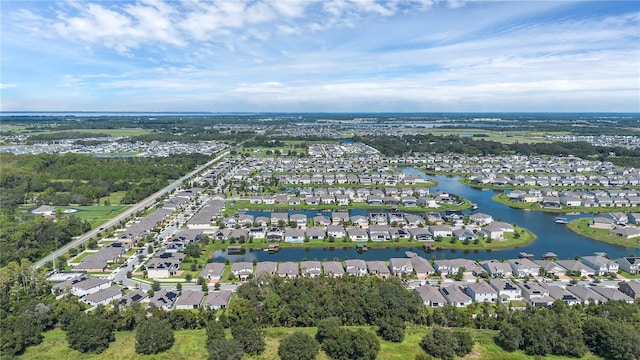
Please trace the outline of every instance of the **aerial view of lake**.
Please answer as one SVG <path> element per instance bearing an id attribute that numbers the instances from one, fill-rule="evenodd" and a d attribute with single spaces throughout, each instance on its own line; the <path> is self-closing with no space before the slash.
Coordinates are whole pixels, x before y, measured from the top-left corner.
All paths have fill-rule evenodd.
<path id="1" fill-rule="evenodd" d="M 596 252 L 605 252 L 612 258 L 632 254 L 640 255 L 640 248 L 633 248 L 600 242 L 577 234 L 571 231 L 564 225 L 555 223 L 554 219 L 557 214 L 515 209 L 495 202 L 491 199 L 494 194 L 494 190 L 481 190 L 470 187 L 459 182 L 459 177 L 437 176 L 429 176 L 413 168 L 403 168 L 406 174 L 420 174 L 433 179 L 438 183 L 431 191 L 443 191 L 458 195 L 478 205 L 478 212 L 487 213 L 495 219 L 518 225 L 534 233 L 539 238 L 526 246 L 501 250 L 460 250 L 444 249 L 428 253 L 417 244 L 416 248 L 395 247 L 372 249 L 361 253 L 356 250 L 354 243 L 336 243 L 334 248 L 306 248 L 284 249 L 277 253 L 271 254 L 262 250 L 248 251 L 242 255 L 229 255 L 224 251 L 214 252 L 214 261 L 251 261 L 255 258 L 259 261 L 280 261 L 325 260 L 341 259 L 386 260 L 392 257 L 404 257 L 404 252 L 409 250 L 417 253 L 424 257 L 448 258 L 465 257 L 479 260 L 517 258 L 520 252 L 532 253 L 537 259 L 549 251 L 556 253 L 560 259 L 573 258 L 577 255 L 590 255 Z M 575 218 L 593 216 L 589 214 L 566 215 L 569 221 Z M 292 213 L 301 212 L 313 216 L 318 212 L 291 211 Z M 252 215 L 263 215 L 258 212 L 251 212 Z M 329 212 L 321 212 L 326 216 Z"/>

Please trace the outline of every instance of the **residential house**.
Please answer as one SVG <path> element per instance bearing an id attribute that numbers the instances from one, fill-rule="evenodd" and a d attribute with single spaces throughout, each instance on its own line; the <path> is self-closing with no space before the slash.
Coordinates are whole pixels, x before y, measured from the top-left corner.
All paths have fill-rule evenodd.
<path id="1" fill-rule="evenodd" d="M 365 261 L 360 259 L 349 259 L 345 261 L 346 267 L 346 272 L 348 275 L 361 276 L 365 276 L 367 273 L 367 267 Z"/>
<path id="2" fill-rule="evenodd" d="M 501 302 L 516 301 L 522 299 L 522 290 L 518 287 L 511 281 L 506 279 L 495 278 L 489 280 L 489 285 L 495 289 Z"/>
<path id="3" fill-rule="evenodd" d="M 396 276 L 401 276 L 405 275 L 408 276 L 413 274 L 413 266 L 411 262 L 410 258 L 390 258 L 390 268 L 392 273 Z"/>
<path id="4" fill-rule="evenodd" d="M 343 226 L 341 225 L 330 225 L 328 226 L 327 227 L 327 236 L 330 238 L 336 239 L 341 238 L 345 238 L 346 234 L 346 232 Z"/>
<path id="5" fill-rule="evenodd" d="M 178 292 L 173 290 L 162 289 L 159 291 L 155 292 L 153 296 L 149 301 L 149 306 L 154 306 L 160 309 L 165 310 L 170 310 L 173 306 L 178 297 Z"/>
<path id="6" fill-rule="evenodd" d="M 87 295 L 81 298 L 82 301 L 92 306 L 106 305 L 112 302 L 112 301 L 120 299 L 122 296 L 122 289 L 117 286 L 111 286 L 93 293 Z"/>
<path id="7" fill-rule="evenodd" d="M 321 240 L 326 238 L 326 228 L 324 227 L 312 227 L 307 229 L 305 233 L 307 238 L 311 240 Z"/>
<path id="8" fill-rule="evenodd" d="M 640 298 L 640 281 L 624 281 L 619 283 L 618 284 L 618 288 L 621 292 L 634 299 L 635 300 L 639 300 Z"/>
<path id="9" fill-rule="evenodd" d="M 536 264 L 540 266 L 541 270 L 541 273 L 543 273 L 547 276 L 554 275 L 552 276 L 557 276 L 566 273 L 566 269 L 561 266 L 555 262 L 550 260 L 533 260 Z"/>
<path id="10" fill-rule="evenodd" d="M 616 229 L 611 230 L 611 234 L 614 235 L 618 236 L 625 239 L 631 239 L 640 237 L 640 228 L 631 226 L 627 226 L 629 227 L 614 228 Z"/>
<path id="11" fill-rule="evenodd" d="M 491 286 L 485 282 L 480 282 L 476 283 L 468 283 L 466 290 L 466 294 L 470 296 L 474 301 L 479 303 L 488 302 L 494 303 L 497 302 L 498 296 L 498 291 Z"/>
<path id="12" fill-rule="evenodd" d="M 468 217 L 470 222 L 479 226 L 485 226 L 493 222 L 494 221 L 492 216 L 484 213 L 474 213 L 476 214 L 472 214 Z"/>
<path id="13" fill-rule="evenodd" d="M 278 268 L 277 273 L 279 277 L 293 278 L 297 277 L 299 273 L 298 264 L 294 262 L 280 262 Z"/>
<path id="14" fill-rule="evenodd" d="M 436 238 L 441 237 L 439 238 L 450 237 L 452 236 L 452 229 L 450 226 L 446 225 L 433 225 L 429 227 L 429 230 L 433 237 Z"/>
<path id="15" fill-rule="evenodd" d="M 304 230 L 296 228 L 287 228 L 285 231 L 285 242 L 294 243 L 303 243 L 305 239 L 305 234 Z"/>
<path id="16" fill-rule="evenodd" d="M 629 296 L 615 288 L 604 287 L 600 286 L 593 286 L 592 289 L 607 299 L 607 301 L 622 301 L 626 302 L 630 304 L 634 302 L 633 298 Z"/>
<path id="17" fill-rule="evenodd" d="M 619 271 L 619 266 L 618 264 L 603 256 L 599 255 L 595 255 L 593 256 L 585 256 L 581 257 L 582 262 L 586 265 L 594 269 L 597 275 L 615 274 Z"/>
<path id="18" fill-rule="evenodd" d="M 487 271 L 488 274 L 492 277 L 510 277 L 512 274 L 512 269 L 510 264 L 501 262 L 497 260 L 493 259 L 491 260 L 481 261 L 480 266 Z"/>
<path id="19" fill-rule="evenodd" d="M 436 287 L 426 284 L 414 289 L 418 294 L 422 300 L 425 306 L 434 307 L 441 307 L 448 303 L 447 301 L 440 291 Z"/>
<path id="20" fill-rule="evenodd" d="M 415 273 L 419 280 L 425 280 L 429 274 L 435 273 L 435 270 L 429 261 L 419 256 L 415 256 L 410 258 L 411 264 Z"/>
<path id="21" fill-rule="evenodd" d="M 347 231 L 348 237 L 350 241 L 360 242 L 364 242 L 368 241 L 368 234 L 366 230 L 359 228 L 348 228 Z"/>
<path id="22" fill-rule="evenodd" d="M 568 305 L 572 306 L 581 303 L 580 299 L 572 293 L 560 286 L 553 285 L 549 285 L 544 283 L 540 284 L 548 289 L 550 297 L 555 300 L 559 299 L 563 301 Z"/>
<path id="23" fill-rule="evenodd" d="M 203 307 L 210 309 L 217 310 L 225 309 L 228 305 L 230 301 L 232 296 L 232 291 L 222 290 L 220 291 L 214 291 L 208 293 L 204 302 Z"/>
<path id="24" fill-rule="evenodd" d="M 578 275 L 582 277 L 586 277 L 595 275 L 595 270 L 588 266 L 587 266 L 581 262 L 574 260 L 557 260 L 556 263 L 565 269 L 565 273 Z"/>
<path id="25" fill-rule="evenodd" d="M 118 300 L 118 305 L 123 306 L 130 306 L 134 304 L 135 303 L 139 303 L 144 300 L 148 297 L 148 294 L 145 292 L 137 290 L 134 290 L 129 292 L 120 298 Z"/>
<path id="26" fill-rule="evenodd" d="M 472 303 L 472 299 L 464 292 L 462 290 L 459 286 L 455 285 L 451 285 L 440 289 L 440 291 L 447 301 L 450 304 L 457 307 L 466 307 Z"/>
<path id="27" fill-rule="evenodd" d="M 322 269 L 320 261 L 302 261 L 300 264 L 300 271 L 303 276 L 307 277 L 311 277 L 311 278 L 319 276 L 322 272 Z"/>
<path id="28" fill-rule="evenodd" d="M 148 261 L 146 265 L 147 274 L 149 278 L 155 279 L 164 278 L 168 278 L 175 275 L 179 268 L 182 261 L 186 255 L 182 253 L 171 253 L 165 252 Z"/>
<path id="29" fill-rule="evenodd" d="M 540 272 L 540 266 L 531 260 L 524 258 L 520 259 L 514 259 L 508 260 L 508 264 L 509 264 L 515 276 L 519 277 L 534 276 L 538 276 Z"/>
<path id="30" fill-rule="evenodd" d="M 523 298 L 527 300 L 532 306 L 539 306 L 548 307 L 553 303 L 554 299 L 550 297 L 549 290 L 544 286 L 539 283 L 535 282 L 526 282 L 518 284 L 522 292 Z"/>
<path id="31" fill-rule="evenodd" d="M 433 236 L 429 230 L 425 228 L 416 227 L 414 228 L 409 228 L 408 230 L 411 236 L 417 241 L 424 242 L 429 241 L 433 241 Z"/>
<path id="32" fill-rule="evenodd" d="M 586 304 L 590 302 L 594 302 L 600 304 L 605 302 L 608 300 L 603 296 L 595 291 L 590 287 L 579 285 L 567 285 L 566 289 L 580 299 L 583 304 Z"/>
<path id="33" fill-rule="evenodd" d="M 369 274 L 376 275 L 384 279 L 388 278 L 390 276 L 391 272 L 388 266 L 382 261 L 367 261 L 366 263 Z"/>
<path id="34" fill-rule="evenodd" d="M 345 271 L 342 263 L 337 261 L 327 261 L 322 264 L 324 274 L 331 277 L 338 278 L 336 277 L 341 277 L 344 275 Z"/>
<path id="35" fill-rule="evenodd" d="M 205 279 L 209 280 L 214 283 L 218 281 L 222 278 L 225 267 L 223 263 L 217 263 L 214 262 L 210 263 L 206 263 L 202 269 L 199 276 Z"/>
<path id="36" fill-rule="evenodd" d="M 197 290 L 184 290 L 178 298 L 175 303 L 175 309 L 182 310 L 199 309 L 203 299 L 204 299 L 205 293 L 201 291 Z"/>
<path id="37" fill-rule="evenodd" d="M 375 242 L 384 241 L 389 241 L 391 238 L 390 231 L 388 227 L 387 226 L 379 225 L 371 225 L 368 230 L 369 236 L 372 242 L 373 241 L 377 241 Z"/>
<path id="38" fill-rule="evenodd" d="M 275 275 L 277 271 L 277 262 L 267 261 L 262 261 L 257 263 L 255 271 L 256 276 L 258 276 L 262 273 L 267 274 L 265 275 L 271 276 Z"/>
<path id="39" fill-rule="evenodd" d="M 617 260 L 620 269 L 630 274 L 640 274 L 640 257 L 622 257 Z"/>
<path id="40" fill-rule="evenodd" d="M 253 273 L 253 264 L 249 262 L 237 262 L 232 264 L 231 271 L 234 276 L 242 281 L 246 281 Z"/>

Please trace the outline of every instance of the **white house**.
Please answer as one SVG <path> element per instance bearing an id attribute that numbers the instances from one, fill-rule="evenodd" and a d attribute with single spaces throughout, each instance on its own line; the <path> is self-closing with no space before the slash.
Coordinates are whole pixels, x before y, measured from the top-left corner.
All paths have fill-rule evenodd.
<path id="1" fill-rule="evenodd" d="M 481 282 L 477 283 L 470 283 L 467 285 L 466 292 L 475 302 L 481 303 L 486 302 L 490 302 L 495 303 L 498 298 L 498 293 L 496 289 L 495 289 L 485 282 Z"/>

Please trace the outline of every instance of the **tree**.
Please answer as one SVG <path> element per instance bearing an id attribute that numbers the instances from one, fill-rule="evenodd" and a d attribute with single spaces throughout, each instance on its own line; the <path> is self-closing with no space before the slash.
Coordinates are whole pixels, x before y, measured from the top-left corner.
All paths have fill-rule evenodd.
<path id="1" fill-rule="evenodd" d="M 452 331 L 452 334 L 456 341 L 456 345 L 455 350 L 456 355 L 462 357 L 470 353 L 473 349 L 474 341 L 470 333 L 467 331 L 457 329 Z"/>
<path id="2" fill-rule="evenodd" d="M 513 325 L 509 323 L 502 322 L 499 327 L 499 331 L 495 338 L 495 342 L 501 347 L 505 350 L 511 352 L 518 350 L 522 341 L 522 332 L 520 328 Z"/>
<path id="3" fill-rule="evenodd" d="M 327 355 L 333 359 L 338 360 L 375 360 L 380 349 L 380 344 L 375 334 L 369 332 L 361 329 L 354 331 L 343 328 L 339 328 L 336 332 L 334 337 L 324 339 L 323 347 Z"/>
<path id="4" fill-rule="evenodd" d="M 339 318 L 335 317 L 330 317 L 319 321 L 317 325 L 317 332 L 315 337 L 318 342 L 322 344 L 327 338 L 334 338 L 338 329 L 339 329 L 342 324 Z"/>
<path id="5" fill-rule="evenodd" d="M 297 331 L 281 340 L 278 350 L 278 354 L 282 360 L 312 360 L 316 358 L 319 350 L 319 343 L 312 337 L 304 333 Z"/>
<path id="6" fill-rule="evenodd" d="M 151 289 L 155 292 L 160 291 L 161 287 L 161 286 L 158 280 L 154 280 L 152 284 Z"/>
<path id="7" fill-rule="evenodd" d="M 70 323 L 67 329 L 67 338 L 70 348 L 85 353 L 100 353 L 107 349 L 110 342 L 115 341 L 114 331 L 112 323 L 105 319 L 95 316 L 88 315 L 81 311 Z"/>
<path id="8" fill-rule="evenodd" d="M 263 331 L 256 324 L 256 323 L 249 318 L 244 319 L 236 322 L 232 325 L 231 330 L 234 339 L 238 340 L 246 354 L 255 355 L 262 353 L 266 347 Z"/>
<path id="9" fill-rule="evenodd" d="M 209 354 L 209 360 L 241 360 L 244 353 L 243 348 L 241 344 L 238 340 L 234 339 L 226 339 L 215 339 L 208 343 L 207 347 Z"/>
<path id="10" fill-rule="evenodd" d="M 135 348 L 137 353 L 142 354 L 155 354 L 169 349 L 174 344 L 174 331 L 168 320 L 164 319 L 162 320 L 156 317 L 150 317 L 138 325 L 136 332 L 136 343 Z"/>
<path id="11" fill-rule="evenodd" d="M 456 338 L 451 335 L 451 331 L 440 327 L 434 327 L 431 332 L 426 334 L 423 338 L 420 344 L 421 348 L 428 354 L 445 360 L 453 360 L 456 354 L 457 343 Z"/>
<path id="12" fill-rule="evenodd" d="M 218 321 L 214 319 L 207 322 L 206 332 L 207 336 L 207 348 L 210 344 L 214 339 L 215 340 L 225 339 L 225 335 L 224 328 L 222 322 Z"/>
<path id="13" fill-rule="evenodd" d="M 393 342 L 402 342 L 404 338 L 405 334 L 405 322 L 401 319 L 397 317 L 391 317 L 389 318 L 381 318 L 378 323 L 378 329 L 377 334 L 385 340 Z"/>

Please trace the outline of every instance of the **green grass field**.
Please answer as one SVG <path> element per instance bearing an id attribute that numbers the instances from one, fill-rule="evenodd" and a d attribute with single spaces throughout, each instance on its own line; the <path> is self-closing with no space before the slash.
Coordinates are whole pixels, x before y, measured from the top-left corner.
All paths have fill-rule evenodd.
<path id="1" fill-rule="evenodd" d="M 97 227 L 130 207 L 128 206 L 117 205 L 119 206 L 65 206 L 60 208 L 67 209 L 75 209 L 79 211 L 71 214 L 70 215 L 76 216 L 84 220 L 88 220 L 92 227 Z"/>
<path id="2" fill-rule="evenodd" d="M 83 354 L 69 348 L 65 333 L 60 330 L 53 330 L 44 334 L 44 340 L 40 345 L 29 348 L 21 358 L 28 359 L 86 359 L 105 360 L 152 359 L 159 360 L 204 359 L 208 356 L 205 348 L 206 338 L 206 330 L 187 330 L 175 332 L 175 343 L 170 349 L 162 353 L 153 355 L 139 355 L 135 353 L 135 332 L 117 332 L 115 342 L 101 354 Z M 419 346 L 421 340 L 427 332 L 429 328 L 409 328 L 406 332 L 405 340 L 401 343 L 394 343 L 381 341 L 381 350 L 378 355 L 379 360 L 413 360 L 417 354 L 422 352 Z M 492 341 L 495 331 L 487 330 L 472 330 L 476 344 L 471 354 L 467 355 L 464 359 L 485 360 L 503 359 L 508 360 L 535 359 L 519 351 L 510 353 L 503 350 Z M 242 359 L 263 360 L 278 359 L 277 350 L 280 341 L 283 337 L 296 331 L 301 331 L 312 336 L 316 334 L 316 328 L 272 328 L 266 330 L 266 351 L 260 355 L 251 357 L 246 356 Z M 550 360 L 571 359 L 550 355 L 543 358 Z M 317 360 L 328 360 L 327 355 L 320 351 Z M 601 359 L 592 355 L 587 355 L 582 359 L 593 360 Z M 360 327 L 375 333 L 375 327 Z"/>

